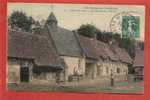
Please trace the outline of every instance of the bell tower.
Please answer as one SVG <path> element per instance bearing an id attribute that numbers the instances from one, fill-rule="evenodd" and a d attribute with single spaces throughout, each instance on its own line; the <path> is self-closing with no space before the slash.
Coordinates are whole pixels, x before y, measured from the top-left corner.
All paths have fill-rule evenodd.
<path id="1" fill-rule="evenodd" d="M 49 26 L 51 27 L 49 28 L 56 29 L 57 27 L 57 20 L 53 12 L 51 12 L 47 20 L 48 27 Z"/>

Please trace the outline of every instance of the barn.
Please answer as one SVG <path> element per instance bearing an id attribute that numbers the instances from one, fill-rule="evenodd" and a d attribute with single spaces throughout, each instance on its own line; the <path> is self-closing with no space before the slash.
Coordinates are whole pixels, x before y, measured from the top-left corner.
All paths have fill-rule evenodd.
<path id="1" fill-rule="evenodd" d="M 59 74 L 60 72 L 63 68 L 61 65 L 61 61 L 58 55 L 57 54 L 55 49 L 50 41 L 48 41 L 47 37 L 37 35 L 30 33 L 19 31 L 12 30 L 8 30 L 8 43 L 7 60 L 8 58 L 7 65 L 7 83 L 14 83 L 18 84 L 22 82 L 29 82 L 33 80 L 34 79 L 39 79 L 55 81 L 59 78 Z"/>
<path id="2" fill-rule="evenodd" d="M 85 76 L 93 79 L 99 77 L 107 77 L 109 78 L 112 72 L 114 74 L 116 78 L 115 79 L 119 81 L 122 80 L 127 80 L 128 70 L 128 64 L 132 64 L 132 60 L 129 55 L 125 50 L 125 49 L 120 48 L 118 45 L 111 44 L 107 44 L 103 42 L 96 40 L 96 38 L 90 38 L 82 36 L 79 35 L 80 44 L 85 54 L 86 63 L 85 72 Z"/>

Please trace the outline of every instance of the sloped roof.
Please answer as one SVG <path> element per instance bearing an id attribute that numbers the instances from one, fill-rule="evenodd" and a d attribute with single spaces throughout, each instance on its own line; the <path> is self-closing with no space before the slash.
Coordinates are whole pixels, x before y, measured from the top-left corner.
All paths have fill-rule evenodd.
<path id="1" fill-rule="evenodd" d="M 100 57 L 102 57 L 104 59 L 110 58 L 108 59 L 115 61 L 119 60 L 117 54 L 116 56 L 112 50 L 111 50 L 109 45 L 105 43 L 94 39 L 95 38 L 90 38 L 83 36 L 79 35 L 79 38 L 81 46 L 83 49 L 87 57 L 97 59 Z"/>
<path id="2" fill-rule="evenodd" d="M 57 23 L 57 20 L 53 12 L 51 12 L 47 20 L 48 21 L 56 21 Z"/>
<path id="3" fill-rule="evenodd" d="M 79 41 L 82 48 L 86 56 L 86 57 L 96 59 L 98 59 L 99 55 L 98 57 L 98 53 L 95 40 L 93 38 L 89 38 L 84 36 L 78 35 Z"/>
<path id="4" fill-rule="evenodd" d="M 139 66 L 143 66 L 144 68 L 144 51 L 142 50 L 137 50 L 136 53 L 134 62 L 133 67 Z"/>
<path id="5" fill-rule="evenodd" d="M 113 61 L 120 61 L 126 63 L 132 63 L 132 60 L 128 53 L 127 54 L 126 50 L 119 47 L 118 46 L 113 48 L 108 44 L 105 43 L 97 40 L 96 41 L 92 38 L 90 38 L 83 36 L 79 35 L 79 38 L 81 46 L 83 49 L 87 57 L 98 59 L 100 57 L 104 59 L 107 59 L 108 58 Z"/>
<path id="6" fill-rule="evenodd" d="M 71 31 L 57 26 L 56 29 L 52 29 L 52 26 L 51 28 L 48 24 L 47 27 L 44 27 L 48 29 L 46 33 L 50 34 L 51 38 L 52 38 L 57 49 L 57 53 L 58 51 L 59 55 L 64 56 L 69 56 L 80 57 L 82 56 L 81 49 L 77 40 L 74 33 Z"/>
<path id="7" fill-rule="evenodd" d="M 119 58 L 120 61 L 126 63 L 132 64 L 132 60 L 130 56 L 126 50 L 123 48 L 118 47 L 120 46 L 112 46 L 111 48 L 114 52 Z"/>
<path id="8" fill-rule="evenodd" d="M 31 33 L 27 33 L 12 31 L 8 31 L 8 57 L 24 58 L 29 59 L 34 59 L 35 64 L 39 66 L 45 66 L 56 67 L 56 66 L 60 68 L 61 64 L 58 56 L 56 53 L 56 51 L 53 46 L 51 42 L 52 41 L 49 41 L 46 37 L 37 35 Z"/>
<path id="9" fill-rule="evenodd" d="M 113 61 L 118 61 L 119 59 L 117 55 L 112 51 L 109 45 L 103 42 L 99 41 L 98 42 L 98 47 L 97 48 L 99 52 L 99 56 L 105 59 L 108 58 Z"/>

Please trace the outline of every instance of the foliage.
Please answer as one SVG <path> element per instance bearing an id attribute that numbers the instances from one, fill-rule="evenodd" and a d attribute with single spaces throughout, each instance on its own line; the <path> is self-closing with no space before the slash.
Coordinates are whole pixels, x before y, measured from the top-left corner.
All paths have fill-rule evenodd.
<path id="1" fill-rule="evenodd" d="M 136 57 L 135 56 L 135 43 L 136 41 L 132 38 L 121 38 L 121 36 L 120 35 L 116 33 L 117 34 L 110 32 L 102 32 L 100 36 L 99 34 L 98 37 L 99 35 L 98 40 L 102 41 L 106 43 L 109 43 L 111 39 L 112 41 L 114 39 L 117 43 L 119 47 L 126 49 L 126 50 L 129 54 L 131 57 L 132 58 Z"/>
<path id="2" fill-rule="evenodd" d="M 77 28 L 77 32 L 81 35 L 89 37 L 95 37 L 96 33 L 97 35 L 99 31 L 100 32 L 94 25 L 88 24 L 83 24 L 83 26 L 82 24 L 78 30 Z"/>
<path id="3" fill-rule="evenodd" d="M 129 54 L 131 57 L 132 58 L 136 57 L 135 56 L 135 43 L 136 41 L 134 39 L 130 38 L 121 38 L 119 42 L 119 46 L 126 49 L 126 50 Z"/>
<path id="4" fill-rule="evenodd" d="M 97 39 L 100 41 L 107 43 L 109 43 L 109 41 L 113 38 L 113 34 L 110 32 L 102 31 L 104 32 L 99 32 L 97 35 Z"/>
<path id="5" fill-rule="evenodd" d="M 12 27 L 10 28 L 14 29 L 18 28 L 24 31 L 30 31 L 31 29 L 32 24 L 34 23 L 34 19 L 30 16 L 28 16 L 23 12 L 19 11 L 15 11 L 9 16 L 8 20 L 8 24 Z"/>

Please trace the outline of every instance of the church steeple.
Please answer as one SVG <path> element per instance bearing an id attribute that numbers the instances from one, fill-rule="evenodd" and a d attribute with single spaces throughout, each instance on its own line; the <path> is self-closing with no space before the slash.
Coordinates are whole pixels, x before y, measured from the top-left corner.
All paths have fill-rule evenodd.
<path id="1" fill-rule="evenodd" d="M 53 12 L 51 12 L 47 20 L 47 24 L 53 28 L 57 27 L 57 20 Z"/>

